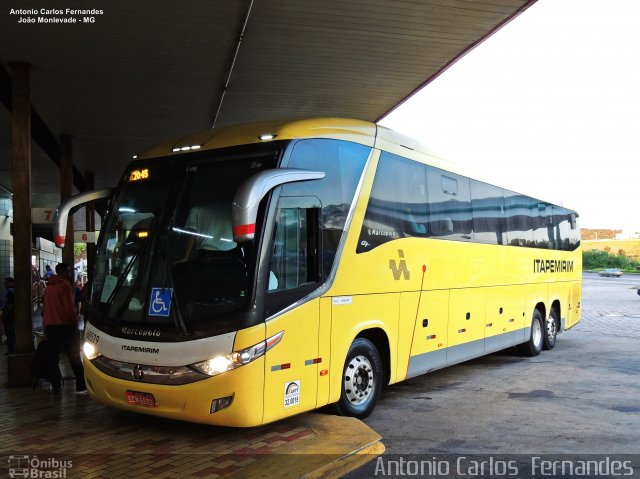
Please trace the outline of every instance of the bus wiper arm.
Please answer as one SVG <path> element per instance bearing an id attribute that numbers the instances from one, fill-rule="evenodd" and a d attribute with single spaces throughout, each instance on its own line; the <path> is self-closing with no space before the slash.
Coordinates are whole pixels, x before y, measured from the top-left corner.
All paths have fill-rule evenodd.
<path id="1" fill-rule="evenodd" d="M 181 313 L 178 297 L 171 273 L 167 274 L 168 256 L 168 245 L 169 241 L 167 237 L 162 237 L 163 245 L 161 249 L 163 255 L 162 272 L 163 283 L 162 288 L 164 289 L 168 283 L 171 288 L 175 302 L 174 315 L 173 315 L 175 327 L 183 334 L 188 334 L 187 328 Z"/>
<path id="2" fill-rule="evenodd" d="M 134 253 L 129 261 L 126 266 L 123 272 L 120 276 L 113 290 L 109 296 L 106 302 L 108 305 L 112 302 L 118 292 L 121 288 L 127 276 L 134 264 L 138 257 L 138 253 Z"/>

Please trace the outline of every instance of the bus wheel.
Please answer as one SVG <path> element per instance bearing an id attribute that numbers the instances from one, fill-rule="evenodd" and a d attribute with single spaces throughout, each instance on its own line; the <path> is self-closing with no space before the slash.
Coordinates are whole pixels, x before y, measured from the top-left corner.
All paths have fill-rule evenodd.
<path id="1" fill-rule="evenodd" d="M 532 357 L 539 355 L 542 349 L 544 340 L 543 325 L 543 320 L 540 311 L 536 309 L 533 314 L 529 339 L 528 341 L 517 346 L 518 350 L 522 355 Z"/>
<path id="2" fill-rule="evenodd" d="M 543 347 L 545 350 L 549 350 L 553 349 L 556 343 L 557 336 L 559 328 L 559 322 L 557 313 L 555 309 L 552 309 L 550 314 L 548 318 L 545 322 L 544 334 L 543 341 Z"/>
<path id="3" fill-rule="evenodd" d="M 372 342 L 364 338 L 357 338 L 352 344 L 348 352 L 342 377 L 342 384 L 341 395 L 336 407 L 338 414 L 363 419 L 369 416 L 374 409 L 381 392 L 382 374 L 382 362 L 379 354 Z"/>

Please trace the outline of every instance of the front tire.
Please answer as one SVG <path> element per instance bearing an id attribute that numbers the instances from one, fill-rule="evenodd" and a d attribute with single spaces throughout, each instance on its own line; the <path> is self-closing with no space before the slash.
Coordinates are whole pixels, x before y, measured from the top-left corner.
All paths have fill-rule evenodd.
<path id="1" fill-rule="evenodd" d="M 357 338 L 352 344 L 347 355 L 343 371 L 341 393 L 340 398 L 336 405 L 336 409 L 339 415 L 355 417 L 361 419 L 368 417 L 375 407 L 381 392 L 383 373 L 382 361 L 376 348 L 372 342 L 364 338 Z"/>
<path id="2" fill-rule="evenodd" d="M 555 309 L 552 309 L 550 314 L 545 323 L 543 342 L 543 349 L 550 350 L 554 348 L 556 343 L 560 323 L 559 320 L 558 315 Z"/>
<path id="3" fill-rule="evenodd" d="M 543 320 L 542 315 L 538 309 L 536 309 L 533 314 L 529 339 L 528 341 L 517 346 L 519 353 L 525 356 L 533 357 L 539 355 L 542 349 L 544 341 L 543 338 L 544 335 L 543 330 Z"/>

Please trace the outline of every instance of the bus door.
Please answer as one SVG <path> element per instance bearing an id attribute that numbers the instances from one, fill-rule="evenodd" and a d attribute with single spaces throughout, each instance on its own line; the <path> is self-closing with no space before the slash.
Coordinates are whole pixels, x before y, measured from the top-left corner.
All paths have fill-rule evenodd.
<path id="1" fill-rule="evenodd" d="M 269 266 L 269 285 L 265 300 L 267 338 L 271 338 L 283 332 L 278 344 L 267 348 L 265 368 L 264 423 L 315 408 L 317 403 L 317 386 L 319 365 L 323 358 L 318 357 L 318 340 L 320 300 L 316 298 L 308 301 L 303 299 L 320 286 L 320 205 L 317 198 L 301 197 L 281 197 L 278 203 Z"/>

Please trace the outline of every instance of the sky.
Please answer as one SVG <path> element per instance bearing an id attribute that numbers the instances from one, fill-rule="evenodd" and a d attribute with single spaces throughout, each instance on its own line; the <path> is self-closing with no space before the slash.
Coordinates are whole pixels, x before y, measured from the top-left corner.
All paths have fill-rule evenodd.
<path id="1" fill-rule="evenodd" d="M 640 46 L 640 0 L 540 0 L 469 53 L 379 123 L 420 140 L 446 159 L 495 178 L 495 184 L 578 210 L 581 228 L 601 228 L 640 232 Z"/>

